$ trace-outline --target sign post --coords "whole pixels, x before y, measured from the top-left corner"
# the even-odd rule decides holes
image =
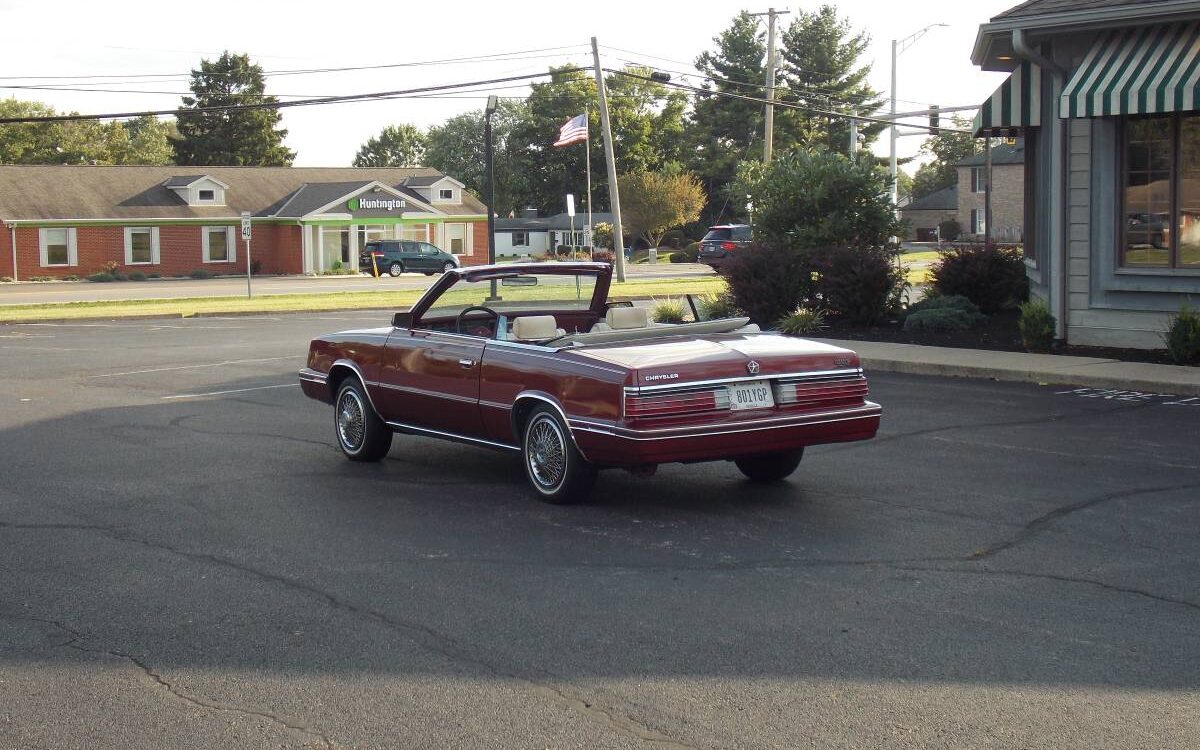
[[[252,298],[251,275],[251,238],[252,234],[251,223],[251,214],[248,212],[241,212],[241,236],[245,243],[246,255],[246,264],[247,294],[248,298]]]
[[[571,256],[573,260],[576,248],[574,225],[574,219],[576,214],[573,194],[566,194],[566,201],[567,211],[570,221],[570,240]]]

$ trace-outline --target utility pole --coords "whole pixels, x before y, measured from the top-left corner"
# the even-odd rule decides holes
[[[768,16],[768,45],[765,82],[768,102],[765,106],[764,146],[763,157],[764,163],[769,163],[772,158],[773,144],[774,94],[776,65],[775,56],[775,21],[777,16],[786,15],[791,11],[777,11],[770,7],[767,13],[751,14],[755,16]]]
[[[613,228],[614,262],[618,282],[625,282],[625,261],[623,243],[623,231],[620,208],[620,203],[615,161],[606,91],[598,50],[597,38],[592,36],[591,41],[599,100],[602,131],[606,159],[611,209],[613,216]]]
[[[892,205],[896,206],[898,199],[897,172],[897,128],[896,124],[897,102],[897,57],[927,33],[931,28],[948,26],[944,23],[935,23],[927,26],[900,40],[895,39],[891,40],[891,53],[890,128],[890,146],[889,169],[891,189],[890,190]]]

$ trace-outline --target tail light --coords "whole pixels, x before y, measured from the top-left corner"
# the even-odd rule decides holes
[[[721,242],[721,249],[728,251],[733,251],[736,247],[735,243],[729,241]]]
[[[684,415],[702,411],[729,408],[728,392],[724,389],[716,391],[710,390],[638,396],[628,395],[625,402],[625,416],[630,419],[636,419]]]
[[[776,399],[779,404],[804,407],[848,405],[861,403],[869,393],[865,377],[857,376],[843,381],[785,382],[776,384]]]

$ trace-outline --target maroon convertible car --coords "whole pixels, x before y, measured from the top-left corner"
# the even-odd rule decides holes
[[[450,270],[406,313],[395,313],[391,326],[332,334],[312,340],[300,381],[306,395],[333,405],[335,434],[344,453],[352,461],[378,461],[388,453],[394,432],[443,438],[520,453],[531,488],[544,500],[561,504],[587,496],[601,467],[620,467],[648,475],[659,463],[732,460],[751,481],[775,481],[794,472],[807,445],[870,439],[876,434],[882,408],[867,400],[867,384],[856,353],[814,342],[761,332],[744,317],[673,324],[651,323],[645,309],[607,301],[612,267],[601,263],[528,263]]]

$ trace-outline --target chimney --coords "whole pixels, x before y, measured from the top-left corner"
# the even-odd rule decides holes
[[[525,208],[521,210],[521,214],[520,218],[529,219],[538,218],[538,210],[535,208]]]

